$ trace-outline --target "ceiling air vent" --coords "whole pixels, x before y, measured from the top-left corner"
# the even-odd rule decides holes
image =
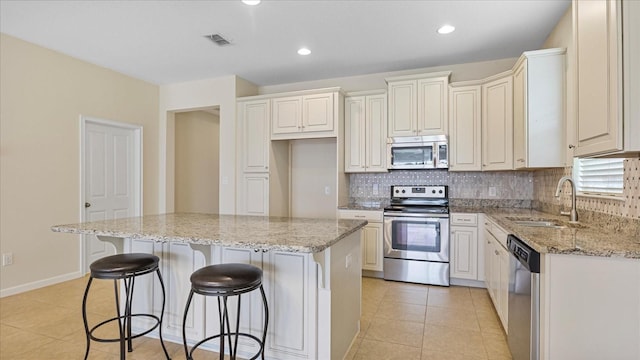
[[[227,40],[219,34],[213,34],[205,36],[208,38],[219,46],[225,46],[231,44],[230,41]]]

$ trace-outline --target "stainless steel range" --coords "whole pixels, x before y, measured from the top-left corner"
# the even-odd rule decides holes
[[[449,286],[449,214],[448,187],[443,185],[438,186],[391,186],[391,206],[384,208],[384,279],[391,280]]]

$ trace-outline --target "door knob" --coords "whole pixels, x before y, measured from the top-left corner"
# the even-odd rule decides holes
[[[84,208],[88,208],[92,206],[91,205],[89,202],[85,202],[84,206],[86,207]]]

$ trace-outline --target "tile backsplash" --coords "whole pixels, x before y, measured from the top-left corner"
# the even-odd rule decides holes
[[[350,195],[352,203],[362,204],[379,202],[383,202],[389,199],[391,185],[449,185],[449,198],[454,199],[480,199],[503,200],[531,200],[533,196],[533,173],[528,171],[475,172],[451,172],[444,170],[412,170],[408,171],[392,171],[388,173],[350,174]]]
[[[576,206],[578,210],[586,210],[598,213],[634,219],[640,218],[640,159],[624,159],[624,185],[623,196],[619,199],[615,199],[578,196],[576,200]],[[569,167],[539,171],[534,172],[533,179],[533,200],[538,201],[540,207],[566,210],[570,209],[571,203],[571,195],[570,191],[563,191],[559,199],[554,197],[555,192],[558,181],[563,176],[572,176],[572,166]]]

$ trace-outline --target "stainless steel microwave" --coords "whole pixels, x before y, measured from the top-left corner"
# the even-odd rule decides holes
[[[387,159],[388,169],[392,170],[399,169],[444,169],[448,168],[448,145],[446,135],[435,135],[431,136],[403,137],[392,137],[387,139]]]

